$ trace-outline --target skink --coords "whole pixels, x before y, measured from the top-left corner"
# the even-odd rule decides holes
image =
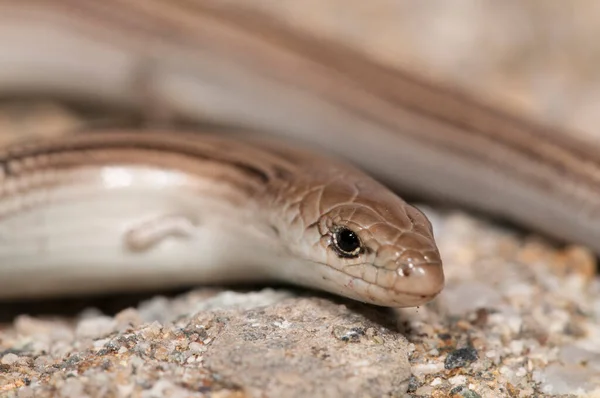
[[[600,170],[597,154],[570,135],[552,130],[483,105],[459,93],[436,86],[412,74],[382,66],[341,45],[301,34],[259,13],[215,1],[181,0],[111,0],[100,2],[89,0],[33,0],[26,2],[0,1],[0,89],[7,94],[50,94],[70,98],[100,101],[141,109],[151,105],[178,116],[242,126],[310,144],[353,161],[393,187],[431,197],[440,197],[499,215],[562,240],[586,244],[600,254],[600,224],[596,218],[600,203]],[[432,277],[420,295],[431,299],[440,288],[442,271],[422,273]],[[380,301],[384,305],[415,305],[419,300]],[[351,287],[340,293],[356,296]],[[142,150],[134,150],[129,156],[142,156]],[[434,253],[426,243],[428,255]]]
[[[218,135],[162,131],[138,133],[114,130],[72,134],[67,137],[11,146],[0,157],[3,175],[0,193],[0,298],[39,297],[185,285],[195,282],[210,283],[274,279],[319,288],[366,302],[397,307],[417,305],[433,298],[444,286],[441,262],[427,218],[368,176],[345,164],[297,149],[273,144],[267,146],[223,138]]]

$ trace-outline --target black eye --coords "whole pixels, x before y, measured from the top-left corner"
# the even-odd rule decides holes
[[[333,235],[333,242],[336,250],[340,256],[345,257],[355,257],[359,255],[361,250],[361,243],[359,238],[356,233],[349,229],[343,227],[336,230]]]

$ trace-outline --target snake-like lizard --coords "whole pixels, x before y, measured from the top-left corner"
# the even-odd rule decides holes
[[[187,0],[30,0],[26,2],[0,1],[0,90],[6,94],[50,94],[77,100],[97,101],[141,109],[150,99],[175,115],[238,126],[307,143],[351,160],[389,185],[425,195],[441,197],[508,218],[560,239],[586,244],[600,253],[600,224],[596,218],[600,204],[600,167],[597,154],[573,137],[490,108],[459,93],[432,84],[412,74],[382,66],[341,45],[302,35],[260,14],[211,1]],[[419,305],[431,299],[443,288],[443,270],[429,222],[424,215],[360,171],[328,156],[265,142],[247,142],[247,137],[182,133],[169,130],[146,132],[110,130],[82,133],[7,147],[0,156],[3,168],[0,234],[0,297],[44,296],[197,283],[273,278],[322,289],[375,304],[397,307]]]

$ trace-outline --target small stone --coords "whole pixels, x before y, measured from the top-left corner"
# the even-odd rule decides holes
[[[113,318],[106,316],[99,316],[97,317],[87,318],[80,321],[78,324],[75,332],[78,337],[96,338],[103,337],[113,332],[116,324],[115,320]]]
[[[472,390],[462,386],[459,386],[454,388],[449,392],[453,395],[458,395],[464,398],[482,398],[479,394]]]
[[[162,326],[158,321],[154,321],[153,323],[142,329],[140,333],[142,337],[149,340],[158,337],[162,330]]]
[[[524,342],[521,340],[514,340],[509,343],[509,348],[512,354],[515,355],[520,355],[523,351],[525,347],[524,346]]]
[[[6,365],[11,365],[18,361],[19,358],[20,357],[13,353],[8,353],[3,356],[0,362],[1,364]]]
[[[415,396],[420,397],[431,397],[434,390],[434,388],[428,385],[426,385],[418,388],[414,393]]]
[[[430,384],[432,386],[437,386],[442,384],[442,379],[438,377],[434,379]]]
[[[115,319],[117,323],[120,330],[126,329],[126,327],[135,327],[140,325],[143,323],[143,319],[138,311],[132,308],[128,308],[115,315]]]
[[[191,342],[188,347],[191,352],[197,353],[206,351],[206,349],[204,345],[200,343],[196,342]]]
[[[419,388],[419,384],[420,384],[417,378],[414,375],[410,377],[408,387],[407,392],[414,392]]]
[[[462,375],[458,375],[448,379],[448,380],[450,384],[455,386],[459,385],[463,385],[466,384],[467,381],[466,376]]]
[[[412,372],[415,376],[419,377],[440,372],[444,369],[444,364],[440,362],[441,363],[421,364],[413,365],[411,368]]]
[[[473,362],[478,360],[478,355],[477,350],[471,347],[464,348],[458,349],[448,354],[444,364],[445,368],[449,370],[452,369],[464,367]]]
[[[338,339],[342,341],[351,342],[360,342],[360,337],[365,335],[365,329],[361,327],[355,327],[335,326],[333,329],[333,335]]]

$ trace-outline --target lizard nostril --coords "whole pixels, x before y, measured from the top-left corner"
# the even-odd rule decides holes
[[[406,277],[409,277],[412,273],[412,268],[413,267],[404,265],[404,266],[401,267],[403,268],[399,268],[402,270],[402,275]]]
[[[412,271],[411,272],[411,267],[405,265],[401,265],[403,266],[398,267],[397,272],[398,275],[402,277],[408,277],[411,275]]]
[[[397,259],[398,264],[402,264],[402,268],[412,268],[421,264],[424,262],[424,256],[420,252],[413,250],[405,250]]]

